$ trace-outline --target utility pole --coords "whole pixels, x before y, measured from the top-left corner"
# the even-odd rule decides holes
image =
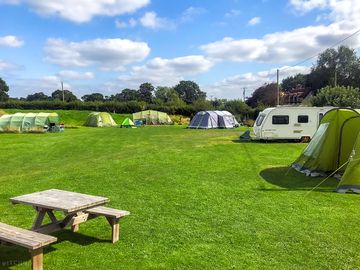
[[[244,86],[243,91],[243,102],[245,102],[245,97],[246,99],[245,92],[246,94],[246,89]]]
[[[335,63],[335,67],[334,82],[334,87],[337,87],[337,66]]]
[[[64,94],[63,81],[61,81],[62,95],[62,100],[64,103],[65,95]]]
[[[279,84],[279,69],[277,69],[277,105],[279,105],[279,97],[280,93]]]

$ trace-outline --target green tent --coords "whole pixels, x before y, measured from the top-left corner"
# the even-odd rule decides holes
[[[138,113],[133,113],[132,117],[134,122],[141,120],[143,124],[150,125],[173,124],[170,118],[167,113],[151,110],[145,110],[147,111],[136,112]]]
[[[93,112],[89,114],[87,119],[84,125],[86,126],[93,127],[105,127],[116,126],[116,124],[112,117],[109,113],[105,112]]]
[[[37,132],[56,131],[59,124],[59,117],[57,113],[17,113],[13,114],[4,115],[0,117],[0,132],[13,132],[17,133],[28,132]]]
[[[125,118],[121,125],[121,128],[135,128],[135,126],[133,122],[130,118]]]
[[[311,176],[326,175],[335,172],[343,175],[337,190],[340,192],[344,192],[356,186],[360,187],[360,167],[357,162],[360,157],[360,151],[356,151],[360,148],[360,139],[358,139],[360,130],[360,114],[355,110],[344,108],[340,108],[331,110],[325,114],[316,133],[311,141],[296,161],[291,166],[299,171]],[[358,178],[354,177],[359,170]]]

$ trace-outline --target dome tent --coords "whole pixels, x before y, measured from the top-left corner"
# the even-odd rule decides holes
[[[121,128],[136,128],[133,122],[130,118],[125,118],[121,125]]]
[[[337,188],[337,192],[345,192],[351,190],[360,194],[360,114],[355,110],[344,108],[340,108],[331,110],[325,114],[316,133],[311,141],[296,161],[291,165],[295,169],[310,176],[327,175],[336,172],[342,175],[341,180]]]
[[[6,114],[0,117],[0,132],[13,132],[17,133],[28,132],[40,132],[38,133],[49,131],[56,131],[59,124],[59,117],[57,113],[17,113],[11,114],[6,115]]]
[[[146,111],[142,111],[135,113],[133,113],[132,117],[134,122],[136,122],[138,120],[142,121],[143,124],[148,125],[155,125],[168,124],[172,124],[172,122],[170,118],[167,113],[162,112],[158,111],[150,110],[144,110]]]
[[[226,111],[200,111],[194,116],[189,125],[188,128],[201,129],[225,128],[233,128],[239,126],[239,125],[235,118],[230,112]]]
[[[116,124],[112,117],[109,113],[105,112],[93,112],[89,114],[87,119],[84,125],[86,126],[93,127],[107,127],[116,126]]]

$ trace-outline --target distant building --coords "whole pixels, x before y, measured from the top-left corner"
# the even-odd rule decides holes
[[[282,103],[286,105],[287,104],[299,104],[309,95],[311,91],[310,88],[307,88],[302,85],[298,84],[295,88],[292,88],[292,89],[285,92],[281,92],[281,95]]]

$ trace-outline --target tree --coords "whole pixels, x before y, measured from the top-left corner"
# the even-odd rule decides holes
[[[26,100],[30,101],[41,100],[48,100],[51,98],[42,92],[36,92],[38,93],[31,94],[26,97]]]
[[[103,102],[105,100],[103,95],[100,93],[91,93],[93,94],[85,95],[81,98],[84,102],[90,102],[99,101]]]
[[[6,82],[1,78],[0,79],[0,101],[7,101],[9,99],[9,95],[8,94],[9,88]]]
[[[178,93],[176,92],[174,88],[170,87],[160,86],[156,88],[155,97],[165,103],[178,103],[180,100]]]
[[[360,104],[360,93],[359,88],[347,87],[340,86],[334,87],[330,87],[328,86],[318,91],[317,95],[311,98],[311,102],[313,106],[325,106],[346,107],[359,108]]]
[[[134,101],[138,100],[138,94],[137,90],[133,90],[133,89],[126,88],[121,91],[121,93],[119,93],[112,97],[111,99],[117,101]]]
[[[153,93],[155,89],[153,85],[150,83],[144,83],[139,86],[138,94],[139,100],[144,101],[148,103],[151,103],[153,98]]]
[[[308,77],[307,83],[311,88],[311,89],[316,91],[326,86],[338,86],[336,85],[359,87],[360,85],[360,61],[356,54],[355,50],[345,46],[341,46],[336,50],[332,48],[325,50],[318,58],[316,64],[312,67],[311,72]]]
[[[174,88],[175,90],[178,94],[181,99],[188,104],[191,104],[198,100],[205,100],[206,98],[206,93],[201,91],[200,88],[195,82],[191,81],[180,81]]]
[[[261,104],[269,106],[275,106],[277,102],[277,87],[276,83],[269,83],[271,84],[266,84],[258,88],[254,91],[252,95],[246,102],[248,105],[254,108]]]
[[[72,92],[68,90],[64,90],[64,101],[67,102],[76,101],[77,99],[77,98]],[[63,100],[63,91],[61,90],[55,90],[51,95],[52,99],[55,100]]]
[[[295,88],[299,85],[304,86],[306,85],[307,75],[301,74],[299,73],[294,76],[290,76],[284,79],[283,80],[281,84],[281,89],[286,92],[288,92]]]

